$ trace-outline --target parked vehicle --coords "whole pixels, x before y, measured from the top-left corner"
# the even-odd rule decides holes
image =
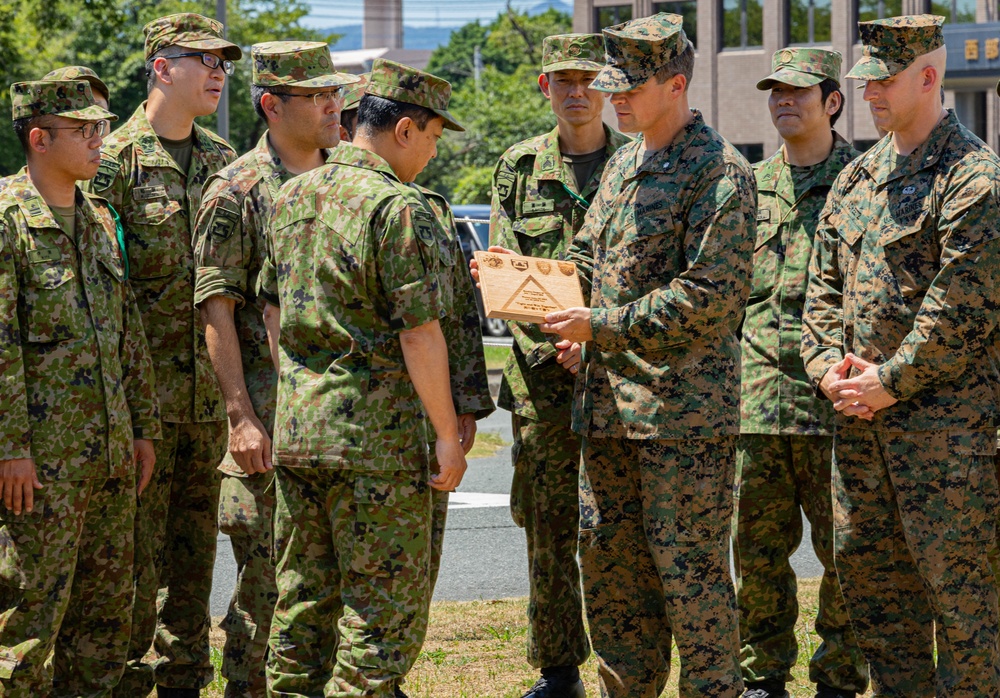
[[[460,242],[467,265],[476,250],[485,251],[489,245],[488,235],[489,229],[490,206],[481,204],[452,206]],[[488,336],[499,337],[510,335],[505,320],[486,319],[480,290],[476,288],[476,301],[484,334]]]

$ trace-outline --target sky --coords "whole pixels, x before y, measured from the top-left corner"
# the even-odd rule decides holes
[[[505,0],[403,0],[404,24],[410,26],[451,26],[462,25],[478,19],[485,23],[491,21],[506,7]],[[363,0],[305,0],[312,8],[310,15],[302,21],[306,26],[321,28],[361,23],[363,15]],[[540,0],[512,0],[513,9],[523,10],[538,4]],[[571,4],[573,0],[564,0]]]

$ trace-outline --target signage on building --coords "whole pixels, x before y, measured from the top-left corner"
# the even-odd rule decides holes
[[[966,24],[946,24],[943,29],[947,52],[946,78],[967,77],[1000,77],[1000,22],[996,23]]]

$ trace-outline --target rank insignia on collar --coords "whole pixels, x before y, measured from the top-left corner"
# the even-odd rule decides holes
[[[756,215],[756,219],[758,222],[765,221],[769,221],[771,216],[770,215],[770,210],[765,208],[757,209]]]

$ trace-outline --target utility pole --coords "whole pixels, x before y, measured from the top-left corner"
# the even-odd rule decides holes
[[[483,69],[483,65],[480,46],[476,45],[474,48],[474,83],[476,91],[481,90],[481,74]]]
[[[217,131],[218,135],[227,141],[229,140],[229,80],[230,76],[226,76],[218,105],[217,114]],[[216,19],[225,26],[226,22],[226,0],[216,0]]]

